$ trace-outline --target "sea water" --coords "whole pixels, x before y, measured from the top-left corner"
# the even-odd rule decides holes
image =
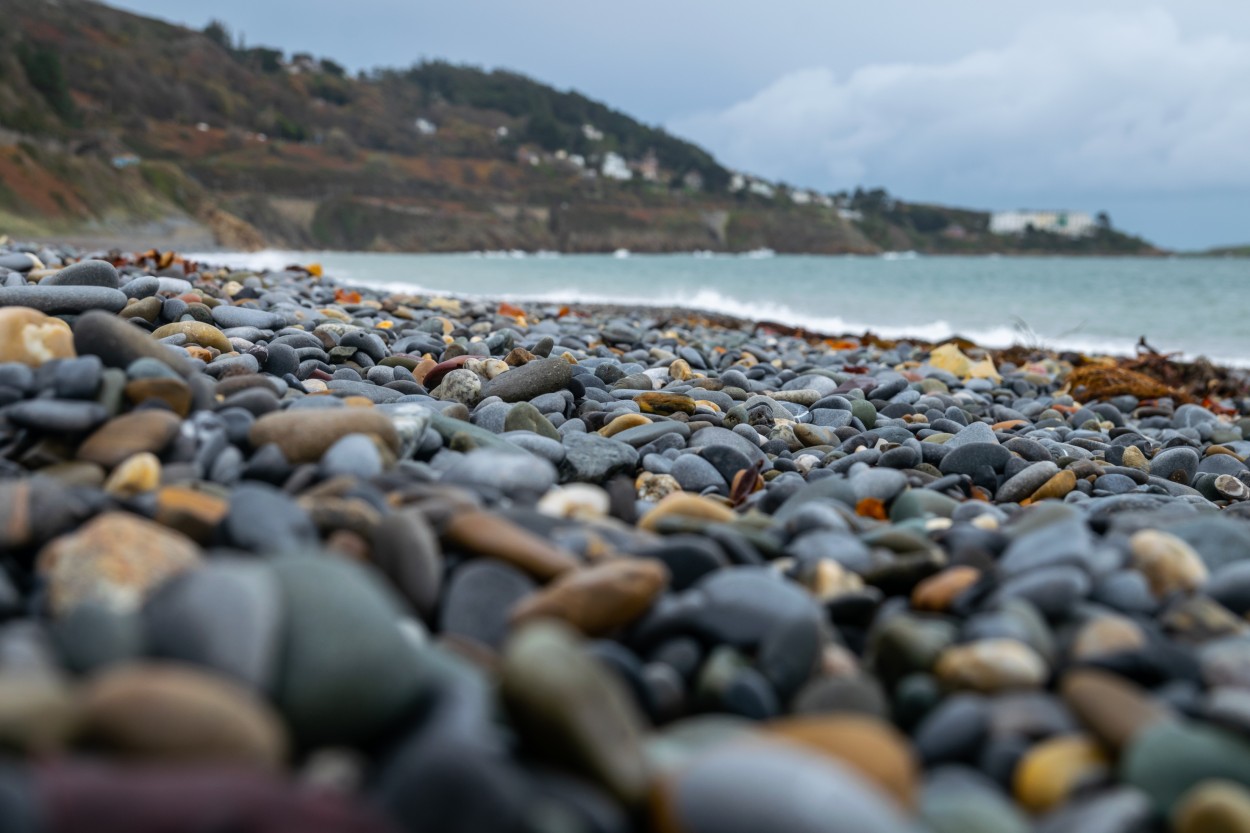
[[[248,254],[206,253],[197,256],[206,261],[253,268],[278,268],[295,263],[321,262],[327,274],[349,281],[393,289],[553,303],[602,302],[638,306],[685,306],[749,318],[774,321],[830,334],[859,334],[869,331],[886,338],[911,336],[934,342],[957,334],[989,347],[1014,344],[1130,355],[1143,335],[1154,349],[1250,367],[1250,259],[1148,258],[829,256],[710,255],[706,253],[663,255],[577,255],[485,253],[439,255],[268,251]]]

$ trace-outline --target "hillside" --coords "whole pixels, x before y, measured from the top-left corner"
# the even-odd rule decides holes
[[[161,239],[180,246],[327,248],[420,251],[481,249],[686,251],[698,249],[829,253],[910,250],[934,252],[1150,253],[1150,244],[1105,227],[1078,239],[1038,231],[1012,236],[990,234],[987,213],[907,203],[878,190],[831,195],[793,189],[730,171],[702,149],[575,92],[559,91],[513,72],[480,70],[437,62],[352,76],[330,58],[240,45],[223,24],[195,31],[81,0],[0,0],[0,233],[102,241]]]

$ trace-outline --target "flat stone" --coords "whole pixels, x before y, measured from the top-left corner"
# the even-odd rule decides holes
[[[262,310],[223,304],[212,308],[212,317],[215,324],[220,327],[226,329],[240,327],[255,327],[262,330],[273,330],[280,329],[285,323],[283,316]]]
[[[116,288],[87,285],[0,287],[0,306],[15,306],[32,308],[47,314],[78,314],[90,311],[120,312],[126,305],[128,300],[126,295]]]
[[[566,450],[565,457],[560,466],[561,482],[579,482],[602,483],[617,473],[633,474],[638,464],[638,451],[631,446],[623,442],[593,434],[568,434],[561,440]]]
[[[511,447],[508,454],[493,449],[476,449],[468,452],[443,473],[441,482],[469,487],[480,494],[505,497],[523,504],[533,504],[553,487],[558,479],[557,468],[549,461]]]
[[[279,718],[264,701],[236,683],[189,667],[148,662],[123,664],[94,675],[83,689],[79,742],[126,760],[154,765],[191,764],[247,767],[276,772],[284,765],[287,752],[286,732]]]
[[[64,434],[81,434],[91,430],[109,418],[105,407],[95,402],[51,399],[36,399],[20,402],[10,406],[3,411],[3,418],[12,424],[40,432]]]
[[[660,561],[646,558],[617,558],[583,569],[565,573],[539,592],[524,599],[512,609],[512,622],[520,623],[546,618],[563,620],[587,636],[604,636],[631,623],[644,613],[664,590],[668,583],[669,571]]]
[[[469,511],[456,514],[445,526],[442,534],[445,542],[470,553],[497,559],[518,568],[542,581],[546,581],[578,568],[579,562],[572,554],[500,515],[481,511]]]
[[[272,443],[278,446],[291,463],[318,462],[332,445],[349,434],[364,434],[373,436],[394,452],[399,452],[399,436],[392,421],[383,413],[367,408],[329,408],[325,409],[294,409],[266,414],[258,419],[249,430],[249,440],[254,449]]]
[[[512,369],[495,377],[484,385],[481,392],[483,397],[497,396],[505,402],[515,402],[532,399],[540,395],[561,390],[567,387],[573,376],[572,366],[564,359],[538,359]]]

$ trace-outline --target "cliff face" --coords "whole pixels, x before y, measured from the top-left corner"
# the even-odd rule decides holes
[[[1096,241],[1016,240],[988,234],[986,213],[882,200],[878,191],[835,204],[822,195],[752,194],[706,151],[574,92],[558,91],[517,74],[432,63],[352,77],[330,59],[235,45],[221,25],[198,32],[82,0],[0,0],[0,233],[99,242],[141,240],[172,246],[272,247],[428,251],[515,249],[582,252],[774,249],[779,252],[868,253],[893,249],[945,252],[1048,250],[1150,252],[1147,243],[1110,232]]]

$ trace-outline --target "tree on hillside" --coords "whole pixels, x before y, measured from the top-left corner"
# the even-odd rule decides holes
[[[232,49],[232,40],[230,31],[224,22],[213,18],[205,27],[203,31],[204,35],[224,49],[228,51]]]
[[[19,46],[17,54],[29,83],[47,102],[56,114],[65,122],[72,123],[76,121],[77,116],[60,59],[56,51],[44,45],[33,46],[24,43]]]

